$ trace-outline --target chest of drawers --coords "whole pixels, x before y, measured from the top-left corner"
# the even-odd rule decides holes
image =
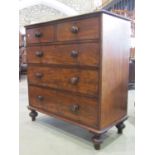
[[[33,122],[37,115],[37,111],[47,114],[82,127],[90,131],[94,134],[92,138],[95,149],[99,149],[102,142],[101,135],[113,126],[117,126],[118,133],[122,133],[122,131],[125,126],[123,122],[127,119],[127,98],[128,76],[128,66],[130,42],[130,22],[124,18],[104,11],[100,11],[79,16],[26,26],[27,57],[28,65],[28,80],[29,104],[28,108],[31,110],[30,114]]]

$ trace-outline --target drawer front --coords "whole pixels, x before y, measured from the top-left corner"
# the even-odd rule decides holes
[[[31,47],[27,48],[27,53],[28,63],[38,63],[43,64],[41,63],[52,64],[60,64],[79,65],[83,65],[94,66],[98,66],[99,64],[99,44],[97,43],[87,43],[83,44],[79,44],[65,45],[61,45],[43,46],[39,46]]]
[[[47,26],[44,26],[36,28],[28,29],[27,28],[26,36],[27,44],[33,43],[37,43],[52,42],[54,39],[54,27],[51,25]]]
[[[76,40],[91,39],[95,39],[99,38],[99,18],[97,17],[92,18],[84,19],[73,21],[61,23],[57,25],[57,40],[60,41]]]
[[[89,98],[83,97],[74,96],[67,93],[66,94],[56,91],[42,88],[31,86],[29,86],[30,105],[33,107],[39,108],[46,111],[57,115],[62,116],[68,119],[79,122],[80,123],[94,127],[98,126],[97,125],[97,103],[96,99]]]
[[[98,71],[94,70],[73,69],[66,68],[52,67],[43,67],[33,66],[29,66],[28,69],[28,77],[29,83],[34,84],[46,86],[58,89],[61,89],[76,92],[93,95],[97,95],[98,93]]]

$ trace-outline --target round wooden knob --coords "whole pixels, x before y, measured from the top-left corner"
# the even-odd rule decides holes
[[[76,58],[78,55],[78,51],[74,50],[72,50],[71,53],[71,57]]]
[[[73,77],[70,79],[70,83],[73,84],[73,85],[78,83],[80,78],[78,77]]]
[[[71,106],[71,111],[75,113],[77,113],[78,112],[80,107],[78,106],[80,105],[74,104]]]
[[[38,78],[42,78],[43,76],[43,74],[41,73],[37,73],[34,75]]]
[[[41,101],[45,98],[42,96],[37,96],[37,98],[40,102]]]
[[[36,32],[35,35],[36,38],[38,38],[42,36],[42,33],[40,32]]]
[[[43,56],[43,52],[41,51],[36,51],[36,53],[35,53],[37,57],[42,57]]]
[[[77,33],[79,30],[79,28],[77,26],[73,25],[71,29],[72,34],[73,33]]]

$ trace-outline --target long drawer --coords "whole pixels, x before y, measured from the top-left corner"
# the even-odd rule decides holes
[[[85,97],[79,97],[71,95],[67,93],[63,93],[56,91],[48,89],[38,88],[40,87],[29,86],[29,93],[30,105],[33,107],[41,109],[47,112],[49,112],[63,117],[80,123],[94,127],[98,126],[97,125],[97,114],[98,112],[97,103],[96,99],[89,98]]]
[[[29,65],[28,70],[28,78],[29,84],[33,84],[40,85],[53,88],[67,90],[69,91],[82,93],[90,95],[97,95],[98,93],[98,71],[96,70],[87,70],[75,68],[69,68],[51,67],[39,66]]]
[[[28,47],[27,50],[27,59],[28,63],[50,64],[57,64],[66,65],[64,64],[71,65],[78,65],[95,66],[99,66],[99,44],[97,43],[86,43],[82,44],[83,43],[79,44],[61,45],[42,46],[38,46]]]

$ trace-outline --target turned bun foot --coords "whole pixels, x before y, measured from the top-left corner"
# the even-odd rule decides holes
[[[100,144],[94,144],[95,151],[96,150],[100,150]]]
[[[30,114],[29,115],[32,119],[32,121],[35,121],[38,114],[35,110],[31,110]]]
[[[124,130],[125,126],[123,122],[122,122],[118,124],[117,123],[116,127],[118,130],[118,134],[122,134],[123,132],[123,128]]]
[[[92,138],[93,144],[94,142],[94,147],[96,150],[100,150],[100,146],[102,142],[101,135],[102,134],[95,134]]]

